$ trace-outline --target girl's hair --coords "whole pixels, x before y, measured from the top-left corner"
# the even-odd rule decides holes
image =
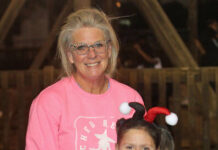
[[[110,41],[109,43],[111,47],[112,51],[112,54],[110,58],[109,57],[109,62],[107,68],[105,72],[107,75],[111,75],[114,73],[116,66],[117,62],[117,58],[119,50],[119,45],[117,37],[113,28],[109,20],[110,20],[106,15],[105,13],[96,9],[90,8],[88,9],[82,9],[77,11],[70,14],[67,19],[65,24],[62,26],[61,31],[58,38],[58,53],[62,63],[62,68],[64,71],[64,75],[70,76],[72,73],[76,71],[76,70],[75,66],[70,63],[68,59],[67,53],[69,50],[70,45],[74,40],[74,36],[73,35],[76,30],[83,27],[92,27],[97,28],[103,31],[105,40]]]
[[[122,140],[124,135],[128,130],[133,129],[141,129],[148,133],[152,138],[155,144],[156,148],[158,148],[161,150],[174,150],[174,142],[173,138],[171,134],[168,130],[153,123],[148,122],[145,120],[144,119],[145,110],[144,106],[136,102],[133,102],[129,103],[129,106],[135,109],[135,112],[132,118],[126,119],[122,118],[117,121],[116,123],[117,141],[118,146]]]
[[[126,120],[122,118],[123,119],[118,120],[116,124],[117,136],[117,144],[119,145],[122,140],[124,135],[128,130],[133,129],[141,129],[148,133],[152,138],[155,144],[156,148],[159,147],[160,143],[160,135],[159,131],[160,132],[158,128],[154,125],[150,123],[143,120],[138,120],[132,119],[134,118],[128,119]]]
[[[160,150],[174,150],[175,147],[174,140],[170,132],[166,129],[162,127],[159,127],[161,134],[160,132],[161,136],[161,140],[159,148],[160,146]]]

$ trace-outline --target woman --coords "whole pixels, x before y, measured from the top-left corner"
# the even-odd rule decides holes
[[[155,107],[150,109],[149,110],[145,115],[145,108],[140,104],[136,102],[132,102],[128,105],[136,110],[132,118],[126,119],[122,118],[117,121],[116,125],[117,135],[117,139],[116,150],[174,150],[174,141],[172,136],[170,132],[164,128],[157,125],[153,123],[154,120],[157,114],[165,114],[165,112],[169,113],[168,118],[169,123],[170,123],[174,122],[174,123],[170,125],[175,125],[175,118],[174,113],[170,114],[167,109],[159,107]]]
[[[116,119],[122,117],[117,108],[124,101],[137,101],[143,103],[140,95],[133,89],[112,79],[111,76],[115,70],[119,48],[118,40],[112,27],[106,15],[102,12],[95,9],[82,9],[69,15],[65,24],[60,33],[58,41],[58,48],[65,76],[59,81],[43,90],[32,103],[30,113],[26,139],[26,150],[87,150],[99,149],[104,150],[114,149],[116,141]]]

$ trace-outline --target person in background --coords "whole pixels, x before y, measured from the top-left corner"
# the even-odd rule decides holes
[[[171,134],[168,130],[153,123],[154,119],[156,115],[161,113],[163,114],[167,114],[167,121],[170,125],[174,125],[176,124],[178,120],[177,116],[173,113],[168,113],[170,112],[166,109],[161,107],[156,107],[149,109],[149,110],[144,117],[145,111],[145,110],[144,106],[140,104],[135,102],[132,102],[128,105],[136,110],[132,118],[126,119],[122,118],[117,121],[116,125],[117,135],[117,139],[116,150],[170,150],[174,150],[174,142],[173,138]]]
[[[152,66],[154,68],[158,69],[162,68],[162,66],[161,59],[159,57],[155,57],[151,56],[144,51],[141,45],[143,45],[144,42],[145,44],[144,39],[140,39],[142,40],[138,40],[140,41],[133,44],[134,51],[135,49],[142,57],[147,64],[150,64],[147,66]],[[141,67],[139,66],[138,66],[139,68]]]
[[[200,42],[201,42],[203,47],[205,50],[205,54],[202,56],[200,65],[203,66],[218,66],[218,59],[217,61],[218,55],[218,24],[217,20],[213,19],[209,19],[211,20],[208,20],[207,27],[203,32],[200,37]]]
[[[123,101],[144,103],[138,92],[128,86],[121,83],[113,79],[112,76],[116,69],[117,59],[119,48],[119,44],[115,32],[111,25],[110,20],[105,13],[93,8],[77,10],[69,15],[65,23],[61,29],[58,39],[58,50],[62,66],[64,73],[62,78],[52,85],[43,90],[33,101],[31,106],[27,131],[26,136],[26,150],[92,150],[96,149],[107,150],[114,150],[116,141],[116,120],[123,116],[117,109]]]

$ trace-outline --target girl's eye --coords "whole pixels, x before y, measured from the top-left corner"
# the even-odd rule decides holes
[[[151,150],[147,147],[144,147],[143,150]]]
[[[126,149],[131,150],[133,149],[133,146],[128,145],[127,147],[126,145]]]

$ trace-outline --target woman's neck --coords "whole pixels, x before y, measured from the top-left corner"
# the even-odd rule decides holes
[[[80,76],[79,76],[76,74],[74,74],[74,77],[76,81],[80,88],[81,88],[85,91],[89,93],[96,94],[101,94],[107,91],[109,82],[107,78],[105,77],[107,76],[103,76],[95,79],[84,78]]]

